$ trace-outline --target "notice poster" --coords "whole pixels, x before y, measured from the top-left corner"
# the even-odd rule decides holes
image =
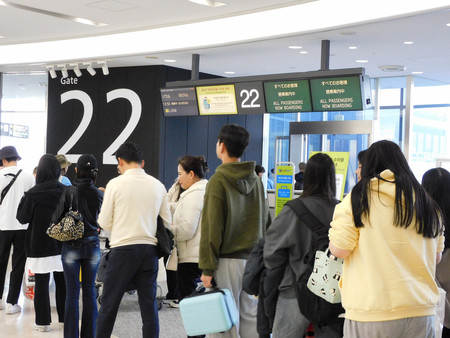
[[[342,201],[344,195],[344,191],[346,180],[349,160],[350,152],[322,152],[330,156],[333,161],[335,165],[336,181],[336,199]],[[310,157],[319,152],[315,151],[310,153]]]
[[[278,215],[281,211],[285,203],[293,199],[294,189],[295,165],[291,162],[277,162],[275,168],[275,215]]]
[[[200,115],[214,115],[237,114],[237,107],[235,93],[235,88],[233,84],[229,85],[205,86],[196,87],[197,93],[197,97]]]

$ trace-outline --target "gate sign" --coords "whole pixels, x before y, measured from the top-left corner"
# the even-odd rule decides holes
[[[294,190],[295,164],[291,162],[277,162],[275,168],[275,213],[277,216],[282,209],[285,203],[293,198]]]
[[[235,88],[236,98],[238,110],[238,114],[262,114],[266,113],[264,97],[262,82],[247,82],[243,83],[236,83]]]

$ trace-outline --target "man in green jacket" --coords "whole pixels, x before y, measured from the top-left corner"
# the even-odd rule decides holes
[[[216,154],[222,163],[211,178],[206,188],[201,228],[201,232],[199,266],[203,271],[201,279],[205,287],[211,287],[213,277],[218,287],[229,289],[232,293],[240,314],[239,323],[220,337],[258,337],[256,326],[257,300],[242,290],[242,279],[247,258],[253,248],[264,234],[270,220],[269,209],[265,198],[263,185],[255,172],[255,162],[240,162],[241,157],[249,142],[249,134],[245,128],[231,123],[221,128],[216,146]]]

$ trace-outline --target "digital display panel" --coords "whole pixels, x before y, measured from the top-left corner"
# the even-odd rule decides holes
[[[204,86],[196,87],[197,91],[197,96],[198,104],[200,115],[220,115],[237,114],[237,108],[234,83],[230,85]]]
[[[308,112],[312,111],[310,88],[308,80],[297,80],[295,81],[271,82],[264,83],[264,89],[266,101],[266,107],[267,113],[278,113],[301,112]]]
[[[360,76],[349,76],[311,79],[310,82],[313,106],[314,111],[341,111],[362,110],[363,107]]]
[[[161,89],[161,97],[164,114],[166,116],[187,116],[198,115],[198,106],[197,104],[195,87],[189,87],[187,88],[167,88]]]

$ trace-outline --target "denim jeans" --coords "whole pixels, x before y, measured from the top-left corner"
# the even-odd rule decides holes
[[[82,309],[81,338],[95,337],[97,313],[98,315],[95,285],[95,280],[100,258],[100,250],[99,241],[97,236],[90,236],[79,240],[66,242],[62,246],[62,260],[64,271],[66,286],[66,297],[64,327],[64,338],[79,338],[79,305],[80,283],[80,267],[81,273],[82,298],[83,304]]]

